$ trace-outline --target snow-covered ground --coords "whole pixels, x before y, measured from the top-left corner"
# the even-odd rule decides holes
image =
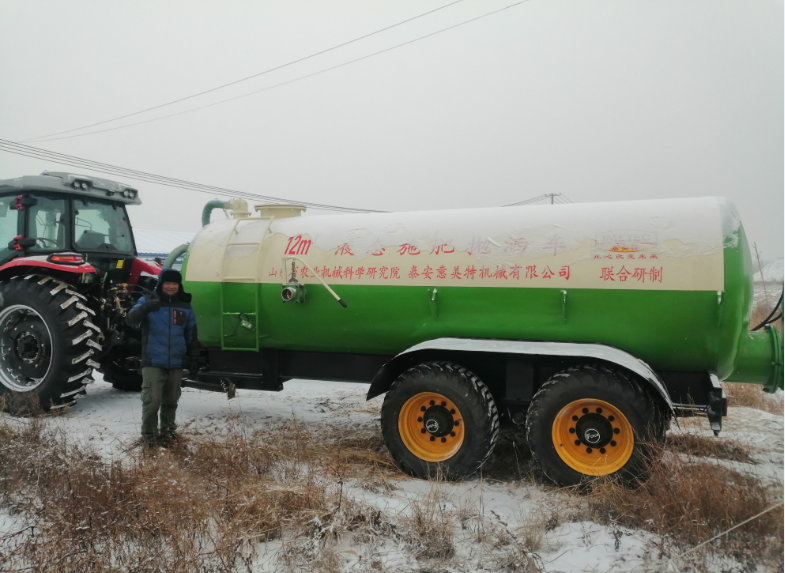
[[[439,571],[508,571],[519,556],[503,554],[510,548],[488,551],[488,545],[475,543],[483,528],[521,532],[529,523],[544,524],[550,515],[557,515],[576,500],[555,488],[514,478],[487,477],[459,483],[434,483],[401,476],[385,491],[347,482],[345,493],[357,502],[397,515],[405,515],[410,505],[436,488],[448,515],[464,515],[463,519],[453,518],[455,554]],[[221,394],[184,388],[177,416],[183,435],[211,430],[223,431],[229,420],[239,417],[253,431],[294,418],[312,428],[347,432],[378,428],[381,398],[365,402],[366,384],[358,384],[292,380],[281,393],[240,391],[232,401]],[[656,560],[658,539],[650,533],[603,526],[586,521],[556,520],[551,527],[540,527],[541,546],[528,564],[529,569],[552,572],[607,571],[657,571],[668,565]],[[141,404],[138,394],[117,391],[99,379],[71,410],[46,419],[46,423],[62,428],[75,441],[88,444],[106,458],[122,458],[129,455],[129,447],[139,435]],[[747,408],[732,408],[720,439],[733,439],[746,445],[755,464],[734,464],[735,468],[767,479],[783,482],[783,417]],[[342,571],[363,571],[382,568],[386,571],[425,571],[414,555],[391,536],[386,542],[357,546],[346,539],[336,549],[342,560]],[[275,571],[280,542],[270,542],[257,562],[259,571]],[[24,527],[23,520],[0,510],[0,537]],[[712,437],[705,420],[690,420],[681,430]],[[25,424],[27,420],[5,417],[9,424]]]

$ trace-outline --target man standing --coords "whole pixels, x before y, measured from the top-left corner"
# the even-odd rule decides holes
[[[142,438],[144,446],[152,446],[158,443],[165,446],[170,445],[175,436],[175,414],[181,391],[181,381],[184,367],[195,373],[198,368],[198,346],[195,314],[190,306],[191,296],[183,291],[181,272],[171,269],[164,269],[159,276],[155,292],[148,298],[142,297],[126,316],[127,325],[142,328]]]

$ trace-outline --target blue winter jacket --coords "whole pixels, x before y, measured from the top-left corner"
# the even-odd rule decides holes
[[[160,292],[160,287],[148,298],[160,300],[162,306],[159,310],[147,313],[141,307],[149,299],[143,296],[126,316],[126,323],[134,327],[141,326],[142,334],[142,367],[148,366],[170,369],[184,367],[186,355],[195,360],[198,356],[197,328],[195,314],[190,305],[191,296],[183,292],[182,285],[179,293],[171,297]]]

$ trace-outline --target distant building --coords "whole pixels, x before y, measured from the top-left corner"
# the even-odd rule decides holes
[[[134,228],[134,237],[139,258],[152,262],[157,259],[161,260],[165,259],[172,250],[182,244],[191,242],[196,233],[173,231],[150,230]],[[182,256],[176,262],[174,267],[178,268],[182,262]]]

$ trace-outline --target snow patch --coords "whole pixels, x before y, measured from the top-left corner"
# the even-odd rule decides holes
[[[782,283],[785,277],[785,267],[783,258],[781,257],[767,264],[758,272],[754,276],[754,281],[773,282],[777,282]]]

